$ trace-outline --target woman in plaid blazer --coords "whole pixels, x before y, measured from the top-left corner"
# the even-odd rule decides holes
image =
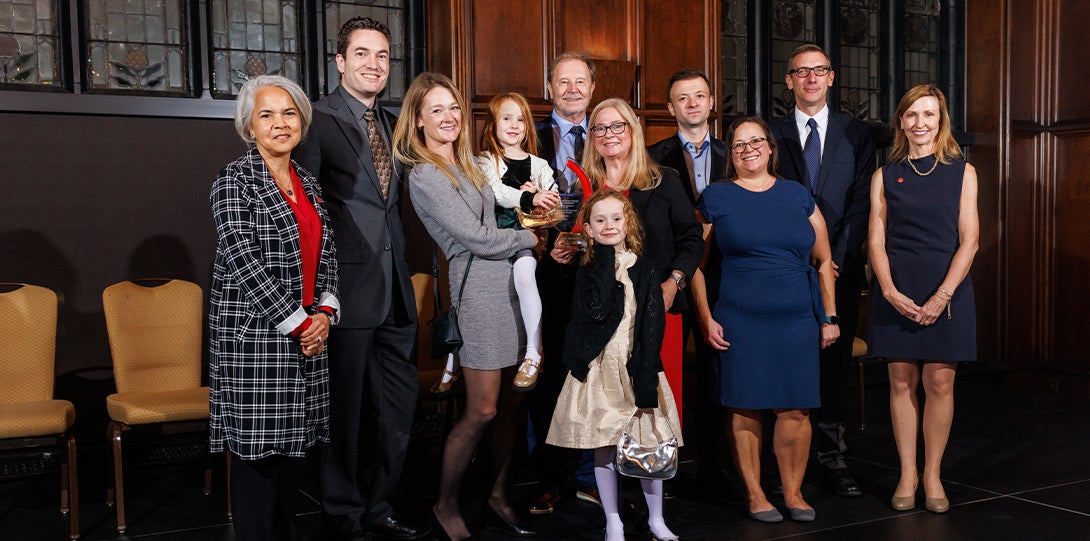
[[[295,501],[303,475],[306,449],[318,442],[328,442],[329,386],[325,340],[339,308],[333,241],[316,180],[290,160],[291,151],[304,136],[311,119],[311,106],[302,90],[290,80],[277,76],[260,76],[243,85],[237,100],[235,126],[243,140],[252,145],[247,153],[222,169],[212,187],[211,204],[217,231],[217,247],[213,270],[210,318],[210,451],[228,450],[238,459],[231,473],[234,524],[238,540],[294,538],[300,533],[295,521]]]

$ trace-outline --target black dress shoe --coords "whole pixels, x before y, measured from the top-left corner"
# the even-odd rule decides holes
[[[503,532],[510,536],[526,538],[538,536],[538,532],[529,528],[529,526],[517,520],[510,522],[498,514],[492,506],[486,501],[484,505],[484,519],[486,528]]]
[[[410,526],[399,521],[392,515],[377,523],[373,524],[368,528],[368,532],[376,539],[381,539],[397,541],[404,541],[415,540],[423,538],[430,533],[430,529]]]
[[[863,495],[861,487],[846,469],[835,469],[825,471],[825,485],[827,490],[839,496],[846,497],[854,497]]]

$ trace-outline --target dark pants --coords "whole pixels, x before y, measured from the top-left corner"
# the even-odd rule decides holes
[[[852,272],[846,272],[837,280],[836,297],[837,313],[841,320],[840,325],[841,337],[833,344],[820,352],[820,385],[821,407],[811,411],[811,418],[815,428],[812,439],[820,466],[829,469],[841,469],[847,467],[844,456],[846,450],[844,421],[848,412],[849,385],[853,342],[859,315],[860,293],[859,285],[863,279],[862,269]]]
[[[719,393],[719,374],[715,367],[716,351],[705,342],[693,310],[683,311],[683,336],[686,341],[690,333],[694,334],[695,353],[694,358],[696,378],[696,396],[695,423],[697,451],[697,458],[699,465],[699,476],[702,482],[715,483],[720,482],[724,466],[722,459],[722,442],[725,429],[726,408],[721,405]]]
[[[231,469],[231,494],[234,530],[238,541],[304,540],[308,538],[296,517],[299,507],[299,489],[303,481],[305,472],[305,458],[273,456],[257,460],[243,460],[235,455]]]
[[[337,536],[364,529],[389,517],[394,512],[387,500],[395,493],[399,481],[410,436],[418,390],[417,367],[412,355],[418,326],[410,320],[396,301],[384,322],[374,329],[333,329],[329,341],[331,405],[331,443],[324,448],[321,472],[322,482],[322,506],[328,526]]]

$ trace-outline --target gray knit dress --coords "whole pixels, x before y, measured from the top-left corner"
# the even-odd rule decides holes
[[[522,357],[525,347],[525,340],[509,258],[520,250],[532,248],[536,243],[535,235],[529,231],[497,228],[494,209],[495,199],[491,188],[486,186],[480,192],[453,166],[460,186],[456,189],[445,174],[432,164],[422,164],[413,168],[408,177],[410,198],[421,220],[448,260],[452,303],[458,307],[459,324],[464,343],[459,353],[461,366],[481,370],[495,370],[515,365]],[[457,298],[470,253],[475,254],[462,298]]]

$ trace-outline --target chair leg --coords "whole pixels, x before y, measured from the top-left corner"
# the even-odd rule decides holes
[[[115,421],[111,421],[109,428],[110,438],[112,443],[114,463],[114,490],[117,521],[117,530],[119,533],[124,532],[126,528],[125,517],[125,509],[122,451],[121,438],[122,428],[121,424]]]
[[[206,460],[206,467],[204,473],[204,480],[203,495],[206,497],[212,493],[212,463],[213,457],[210,453]]]
[[[77,539],[80,537],[79,514],[78,481],[77,452],[77,447],[74,433],[68,432],[67,445],[68,459],[62,474],[67,473],[65,483],[68,488],[68,496],[69,500],[67,503],[70,510],[69,516],[70,526],[70,539]]]
[[[866,426],[865,415],[866,417],[865,406],[865,367],[862,357],[856,359],[859,367],[859,384],[860,418],[860,431],[865,430]]]
[[[226,488],[226,505],[227,511],[226,515],[228,520],[233,520],[232,502],[231,481],[232,455],[228,449],[224,451],[225,456]]]

